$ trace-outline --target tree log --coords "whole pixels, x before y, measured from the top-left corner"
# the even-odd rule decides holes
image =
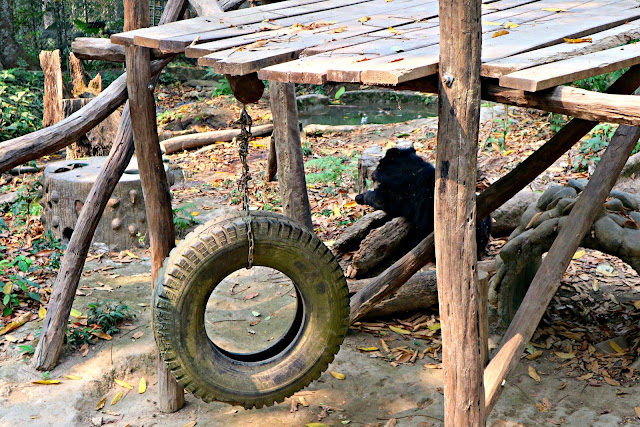
[[[518,363],[523,350],[533,335],[548,305],[558,289],[563,275],[581,241],[593,222],[599,210],[592,207],[602,205],[605,201],[619,176],[621,171],[640,137],[640,127],[620,126],[616,132],[589,182],[575,204],[564,226],[559,231],[558,235],[533,280],[525,297],[502,340],[502,345],[486,369],[484,377],[486,384],[486,411],[490,412],[503,390],[502,383]]]
[[[98,60],[114,62],[125,62],[125,51],[124,46],[113,44],[108,38],[98,38],[78,37],[72,43],[72,51],[77,58],[85,60]]]
[[[189,0],[189,2],[199,16],[210,16],[224,11],[222,9],[215,0]]]
[[[573,119],[552,138],[533,154],[479,195],[477,199],[478,217],[482,218],[490,214],[524,188],[537,176],[549,167],[566,151],[590,131],[598,123],[577,119]],[[434,260],[434,239],[433,232],[407,254],[378,276],[366,287],[352,297],[350,319],[353,323],[369,311],[375,304],[394,292],[424,265]],[[626,94],[632,94],[640,85],[640,66],[636,65],[629,70],[615,82],[611,86],[606,92]],[[431,89],[438,80],[431,78],[426,78],[415,82],[414,90]]]
[[[240,135],[240,131],[236,129],[223,130],[185,135],[175,137],[162,141],[160,145],[164,153],[169,154],[181,151],[200,147],[220,142],[229,142]],[[273,124],[257,126],[252,128],[252,133],[254,137],[260,137],[267,136],[273,132]]]
[[[44,74],[45,79],[43,103],[44,107],[43,116],[43,126],[45,127],[53,125],[63,119],[62,103],[64,96],[64,87],[62,75],[60,53],[59,49],[51,52],[42,50],[39,56],[40,64]]]
[[[366,214],[355,223],[347,228],[334,243],[331,247],[331,250],[335,256],[339,258],[346,253],[357,249],[364,238],[368,235],[370,231],[383,225],[388,220],[387,215],[384,211],[379,210]]]
[[[396,217],[387,222],[382,226],[371,231],[361,242],[358,250],[354,253],[350,264],[347,268],[346,277],[351,278],[364,274],[374,268],[380,263],[392,256],[403,244],[412,232],[412,228],[409,222],[403,217]]]
[[[275,139],[272,134],[270,140],[269,147],[269,151],[267,163],[267,170],[265,178],[266,182],[271,182],[275,181],[277,172],[277,163],[276,146]]]

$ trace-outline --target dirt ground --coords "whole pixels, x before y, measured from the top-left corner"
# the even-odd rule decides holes
[[[161,414],[157,407],[154,342],[150,325],[150,263],[148,258],[124,264],[115,262],[89,263],[85,271],[92,273],[81,280],[81,291],[87,295],[77,297],[74,308],[86,313],[88,303],[106,298],[126,301],[136,314],[136,318],[110,341],[102,340],[83,357],[78,351],[65,353],[60,365],[51,372],[51,377],[62,381],[57,385],[38,385],[30,382],[41,378],[42,373],[33,370],[14,349],[0,365],[0,426],[11,426],[26,422],[33,426],[88,426],[102,423],[117,426],[182,426],[194,421],[203,426],[299,426],[314,422],[329,425],[384,425],[394,418],[399,426],[443,426],[442,370],[431,368],[440,362],[427,357],[412,364],[391,365],[388,360],[361,352],[358,348],[380,346],[380,338],[373,334],[351,329],[336,359],[327,370],[345,374],[345,380],[338,380],[327,372],[317,381],[285,402],[267,408],[248,410],[219,403],[206,404],[187,394],[185,408],[174,414]],[[489,420],[489,426],[540,426],[544,425],[593,426],[640,425],[633,410],[640,400],[640,387],[629,382],[618,387],[607,384],[595,386],[571,376],[560,359],[546,352],[544,356],[532,362],[524,360],[507,382],[505,391]],[[389,347],[404,346],[421,350],[426,344],[390,333],[384,337]],[[12,334],[18,339],[35,332],[40,322],[31,322]],[[533,366],[542,379],[538,384],[528,373],[528,366]],[[148,388],[142,395],[137,392],[141,376],[145,378]],[[133,391],[116,384],[115,378],[135,386]],[[125,396],[115,404],[109,404],[118,391]],[[106,396],[106,404],[102,410],[96,410],[96,405]],[[297,410],[292,412],[292,400],[297,403]],[[64,376],[82,377],[72,381]],[[104,291],[106,282],[113,290]],[[246,310],[254,308],[248,300]]]

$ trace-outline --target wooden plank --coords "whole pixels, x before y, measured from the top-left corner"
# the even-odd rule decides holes
[[[347,5],[370,2],[375,0],[339,0],[301,1],[296,0],[291,3],[287,2],[281,2],[253,8],[229,12],[213,17],[201,17],[156,27],[112,35],[111,39],[113,43],[128,45],[134,43],[157,49],[160,40],[181,35],[193,35],[193,40],[201,33],[263,22],[262,21],[307,14],[316,11],[322,11]],[[277,9],[267,7],[279,5]]]
[[[531,68],[502,76],[499,80],[501,86],[533,92],[606,73],[635,65],[640,63],[640,44],[632,44],[610,49],[547,64]]]
[[[301,16],[300,25],[309,25],[315,22],[330,22],[335,24],[329,26],[308,30],[293,26],[272,31],[258,31],[262,25],[255,27],[256,33],[248,36],[195,45],[186,49],[185,53],[190,57],[199,57],[227,49],[232,49],[217,55],[212,55],[202,62],[210,66],[218,60],[225,59],[239,51],[232,48],[250,44],[258,40],[269,40],[262,50],[258,47],[252,48],[251,52],[263,50],[274,51],[274,44],[278,43],[284,49],[293,48],[299,52],[299,47],[305,48],[325,43],[327,40],[340,39],[373,32],[386,28],[413,22],[424,16],[425,3],[418,0],[408,0],[398,4],[393,18],[383,14],[374,15],[376,12],[388,9],[387,2],[381,1],[367,4],[367,11],[371,14],[367,23],[362,23],[352,14],[360,11],[362,6],[358,5],[342,8],[338,18],[326,21],[320,18],[326,18],[325,13]],[[437,15],[437,4],[434,0],[430,0],[432,16]],[[410,11],[423,10],[419,16],[413,16]],[[346,24],[352,32],[340,32]],[[281,25],[281,21],[277,20],[273,24]]]
[[[547,307],[560,285],[562,277],[581,241],[593,223],[599,211],[596,207],[602,206],[617,180],[624,165],[640,137],[640,127],[620,126],[612,139],[588,184],[580,195],[567,219],[560,224],[558,234],[554,242],[532,282],[521,305],[503,338],[501,347],[487,367],[484,376],[486,384],[486,403],[488,412],[492,409],[501,393],[504,381],[517,365],[524,349],[533,335]]]
[[[194,9],[195,9],[198,16],[209,16],[223,12],[222,8],[218,4],[216,0],[189,0],[189,2]]]
[[[632,11],[612,12],[607,15],[582,15],[569,18],[560,18],[531,26],[521,26],[510,31],[507,35],[493,38],[491,34],[486,34],[483,38],[482,62],[489,61],[506,57],[514,54],[552,45],[562,42],[566,38],[578,38],[597,31],[614,27],[630,19],[637,19],[640,15],[640,8]],[[368,64],[368,70],[362,72],[362,82],[366,84],[389,84],[393,85],[432,74],[437,67],[437,60],[433,59],[433,46],[403,54],[392,55]],[[414,58],[419,58],[423,61],[420,65]],[[377,62],[387,61],[379,66]]]
[[[484,63],[482,67],[482,76],[498,78],[503,75],[528,68],[595,52],[619,46],[633,40],[640,39],[640,20],[635,20],[610,29],[587,35],[592,39],[592,43],[563,43],[511,56],[501,59]]]

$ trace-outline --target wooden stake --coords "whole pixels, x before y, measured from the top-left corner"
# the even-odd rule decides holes
[[[486,394],[486,414],[490,412],[503,390],[502,383],[517,364],[524,348],[533,335],[547,307],[558,288],[563,275],[581,241],[593,222],[598,212],[594,207],[602,206],[618,178],[622,169],[640,137],[640,127],[620,126],[616,132],[589,182],[581,194],[539,269],[521,305],[503,338],[501,347],[486,369],[484,377],[487,385]]]
[[[435,225],[437,281],[442,329],[445,426],[485,426],[482,348],[479,325],[479,298],[475,228],[476,223],[475,188],[481,88],[480,72],[481,62],[481,1],[441,0],[439,4],[440,30],[440,45],[439,124],[437,144],[435,207]]]
[[[270,101],[274,125],[273,137],[275,138],[277,160],[278,180],[280,188],[281,199],[284,213],[313,231],[310,207],[306,186],[304,167],[295,91],[295,85],[291,83],[271,82],[270,84]]]

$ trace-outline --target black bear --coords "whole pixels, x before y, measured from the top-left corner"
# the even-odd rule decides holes
[[[414,148],[403,149],[391,148],[380,161],[372,177],[378,184],[378,188],[357,195],[355,199],[357,203],[371,206],[378,210],[382,210],[392,217],[404,217],[415,227],[418,233],[415,243],[420,241],[434,230],[434,208],[435,168],[430,164],[417,155]],[[476,230],[476,239],[479,253],[485,250],[488,243],[491,225],[491,218],[487,217],[478,222]]]

